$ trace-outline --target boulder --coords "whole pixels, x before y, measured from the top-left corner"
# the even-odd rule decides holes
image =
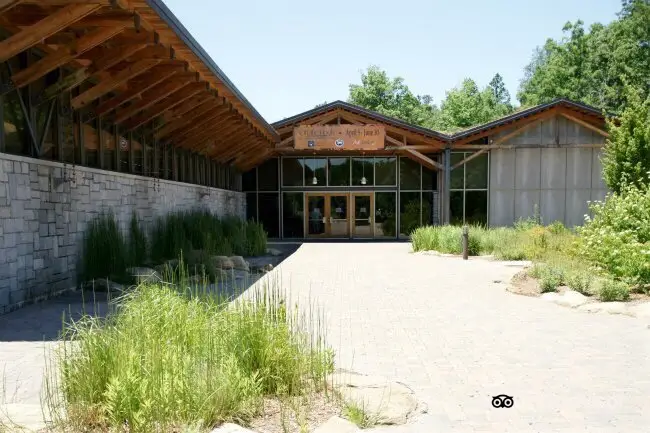
[[[234,270],[235,269],[240,270],[248,272],[249,270],[249,266],[248,262],[246,262],[242,256],[231,256],[229,258],[233,265]]]
[[[226,256],[213,256],[212,259],[216,267],[220,269],[232,269],[234,266],[233,262]]]
[[[163,281],[161,275],[155,270],[150,268],[144,267],[134,267],[127,269],[127,273],[132,276],[137,284],[145,284],[158,283]]]
[[[616,301],[618,302],[595,302],[582,305],[576,308],[579,310],[587,312],[592,313],[602,312],[612,314],[630,314],[625,303]]]
[[[254,431],[244,428],[236,424],[226,423],[212,430],[210,433],[255,433]]]
[[[590,298],[576,291],[570,291],[566,291],[556,303],[560,305],[572,308],[575,308],[591,301]]]
[[[405,424],[410,416],[414,415],[418,408],[418,402],[413,391],[402,383],[389,381],[379,376],[368,376],[346,371],[339,371],[332,374],[328,379],[328,383],[341,397],[346,403],[355,405],[363,409],[366,414],[377,424]]]
[[[360,431],[359,427],[355,424],[347,420],[341,418],[337,416],[334,416],[329,419],[323,424],[316,428],[313,433],[352,433]]]
[[[278,256],[282,255],[282,251],[279,250],[274,248],[267,248],[266,253],[269,255],[274,256]]]
[[[114,282],[107,279],[96,279],[89,281],[82,284],[82,288],[85,290],[91,290],[99,292],[122,292],[126,289],[123,285]]]

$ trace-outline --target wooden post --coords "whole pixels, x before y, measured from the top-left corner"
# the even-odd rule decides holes
[[[445,150],[444,159],[444,173],[443,196],[442,200],[443,204],[443,218],[442,220],[443,224],[450,224],[450,194],[451,172],[451,148],[447,147]]]
[[[468,260],[468,254],[469,256],[468,247],[469,249],[468,240],[468,226],[464,225],[462,229],[462,250],[463,260]]]
[[[141,148],[141,152],[142,164],[141,162],[142,173],[140,173],[144,176],[151,176],[150,172],[151,168],[148,163],[148,154],[146,148],[146,142],[144,133],[140,135],[139,134]],[[130,138],[132,135],[130,132]]]
[[[120,151],[121,146],[119,133],[117,124],[113,126],[114,132],[114,158],[116,166],[114,168],[117,172],[121,171],[121,161],[120,157],[121,149]]]
[[[128,158],[129,172],[132,174],[136,173],[135,172],[135,155],[133,141],[133,135],[130,131],[127,136],[128,143],[129,149],[128,154]],[[141,152],[142,154],[142,149]]]
[[[97,119],[95,132],[98,136],[97,135],[98,143],[98,148],[99,156],[98,154],[99,168],[101,169],[105,169],[105,159],[104,140],[102,130],[103,132],[102,118],[100,115]],[[82,114],[81,119],[82,121],[85,120]]]

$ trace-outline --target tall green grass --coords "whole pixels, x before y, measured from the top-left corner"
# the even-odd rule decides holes
[[[298,395],[324,387],[326,375],[333,370],[333,354],[323,343],[323,328],[320,321],[310,320],[311,333],[305,332],[305,320],[287,310],[278,284],[259,287],[253,296],[230,303],[205,291],[180,292],[171,287],[143,286],[119,299],[116,311],[105,320],[87,317],[65,327],[67,339],[55,353],[55,368],[46,379],[46,400],[50,413],[59,414],[58,424],[85,431],[94,428],[101,430],[127,428],[131,432],[171,431],[178,425],[197,425],[209,429],[224,421],[245,422],[261,411],[262,397]],[[320,324],[314,333],[313,323]]]
[[[83,253],[81,261],[81,278],[85,281],[97,278],[111,278],[115,280],[124,279],[125,270],[129,262],[129,255],[126,241],[112,213],[109,212],[98,216],[88,224],[83,243]]]

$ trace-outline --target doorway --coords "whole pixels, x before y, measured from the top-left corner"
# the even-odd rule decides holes
[[[374,210],[374,193],[351,193],[352,207],[352,212],[351,225],[352,237],[365,238],[370,238],[374,236],[374,226],[373,222]]]
[[[311,238],[326,237],[344,238],[349,236],[349,197],[347,193],[305,193],[306,210],[305,215],[305,230],[306,236]]]

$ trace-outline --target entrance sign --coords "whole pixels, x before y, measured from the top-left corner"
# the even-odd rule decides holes
[[[385,129],[383,125],[305,125],[294,128],[294,149],[331,150],[360,150],[367,151],[384,149]]]

